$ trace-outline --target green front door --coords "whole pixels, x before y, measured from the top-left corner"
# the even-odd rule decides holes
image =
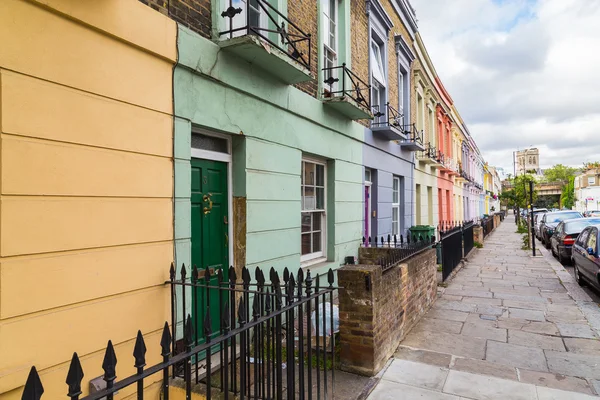
[[[225,282],[228,276],[229,256],[227,163],[197,159],[191,159],[192,170],[191,177],[191,231],[192,253],[191,257],[192,265],[197,267],[199,271],[199,285],[205,284],[204,275],[206,268],[212,273],[209,286],[218,287],[217,271],[222,268]],[[204,337],[204,316],[210,308],[213,335],[218,335],[221,320],[219,294],[218,289],[199,287],[193,294],[192,312],[195,319],[194,326],[197,337],[201,343]]]

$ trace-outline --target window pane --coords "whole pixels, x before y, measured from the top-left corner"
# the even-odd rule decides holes
[[[316,208],[319,209],[325,209],[325,203],[324,205],[325,199],[325,189],[323,188],[316,188],[316,202],[317,200]]]
[[[393,223],[397,223],[398,221],[398,217],[399,211],[398,207],[393,207],[392,210],[392,219]]]
[[[309,254],[311,253],[311,234],[309,233],[307,234],[302,234],[301,243],[301,247],[302,255]]]
[[[395,189],[393,192],[393,197],[392,202],[395,204],[399,203],[398,194],[398,193]]]
[[[370,182],[371,182],[371,170],[367,169],[365,171],[365,181]]]
[[[329,36],[330,36],[329,42],[329,46],[334,50],[336,50],[336,36],[335,38],[336,32],[336,25],[334,21],[330,20],[330,24],[329,22],[330,28],[330,32]]]
[[[301,216],[302,233],[303,232],[310,232],[311,228],[311,213],[302,213]]]
[[[325,174],[323,165],[317,164],[316,167],[316,185],[319,186],[324,186],[324,176]]]
[[[335,21],[337,12],[336,11],[337,7],[336,2],[338,0],[329,0],[329,14],[332,21]]]
[[[392,235],[397,235],[398,233],[398,224],[397,222],[393,222],[392,225]]]
[[[393,190],[397,192],[399,189],[399,180],[398,178],[394,178],[393,181]]]
[[[315,192],[315,188],[313,187],[305,187],[304,190],[305,193],[304,198],[304,210],[314,210],[316,206]]]
[[[322,213],[310,213],[313,215],[312,222],[312,230],[315,231],[321,231],[321,227],[322,223],[321,224],[322,218]]]
[[[312,253],[322,251],[321,233],[319,232],[317,232],[312,234],[312,246],[313,244]]]
[[[305,162],[304,165],[304,184],[307,185],[314,185],[315,179],[314,180],[315,170],[315,164],[307,162]]]

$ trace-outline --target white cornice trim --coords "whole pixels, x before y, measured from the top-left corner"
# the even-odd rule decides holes
[[[391,19],[379,1],[380,0],[366,0],[366,9],[367,15],[370,15],[371,9],[374,9],[378,15],[377,16],[385,25],[388,31],[394,26]]]

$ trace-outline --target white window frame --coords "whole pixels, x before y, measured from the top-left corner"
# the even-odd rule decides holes
[[[325,260],[327,252],[327,168],[326,161],[309,157],[302,157],[301,174],[301,225],[302,223],[302,213],[319,213],[321,218],[321,250],[316,252],[302,254],[302,237],[306,234],[310,235],[311,250],[312,248],[312,234],[316,232],[312,230],[312,215],[311,218],[311,231],[303,233],[301,227],[300,240],[300,244],[301,264],[313,264]],[[304,207],[304,193],[305,183],[302,183],[304,178],[305,163],[308,163],[323,166],[324,171],[323,182],[324,193],[323,204],[323,209],[305,210]],[[314,185],[307,185],[315,188],[315,198],[316,196],[316,176]]]
[[[594,176],[588,176],[587,178],[587,182],[588,186],[592,186],[596,185],[596,177]]]
[[[240,0],[242,12],[233,18],[233,28],[240,28],[245,26],[249,26],[249,22],[246,17],[247,15],[246,8],[250,6],[250,0]],[[256,10],[259,14],[259,27],[264,29],[269,27],[269,22],[268,18],[265,12],[260,7]],[[235,37],[243,36],[247,34],[247,30],[239,30],[241,31],[234,32],[232,36]],[[225,24],[226,28],[224,29],[229,29],[229,25],[228,20]],[[270,32],[263,32],[263,35],[268,36]],[[251,8],[256,9],[255,6]]]
[[[338,61],[339,38],[339,16],[340,0],[321,0],[322,32],[321,38],[323,43],[323,67],[337,67],[339,63]],[[329,70],[324,75],[324,80],[331,76],[340,79],[338,76],[337,70]],[[332,33],[330,27],[332,21],[334,25],[333,40],[334,38],[333,48],[330,44],[330,41]],[[331,91],[336,91],[337,84],[333,83],[331,86]],[[334,3],[335,7],[333,14],[331,12],[331,4]],[[328,61],[331,58],[331,66]],[[329,54],[333,57],[328,57]]]
[[[392,238],[394,234],[395,235],[400,236],[400,189],[401,191],[400,182],[400,178],[396,176],[393,177],[392,192],[392,228],[391,226],[392,234]],[[394,222],[394,210],[397,209],[397,220]],[[394,229],[394,223],[396,224],[396,229]],[[397,189],[394,188],[397,182]],[[396,195],[396,199],[394,199],[394,195]]]

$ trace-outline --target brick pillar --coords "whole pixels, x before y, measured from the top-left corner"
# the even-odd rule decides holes
[[[480,226],[477,225],[473,227],[473,240],[478,243],[483,244],[484,240],[483,235],[483,228]]]
[[[339,286],[345,289],[339,290],[340,346],[340,366],[342,370],[369,376],[374,375],[374,366],[375,360],[373,320],[374,316],[374,297],[373,284],[381,274],[381,267],[374,265],[352,265],[338,269],[337,273]]]

